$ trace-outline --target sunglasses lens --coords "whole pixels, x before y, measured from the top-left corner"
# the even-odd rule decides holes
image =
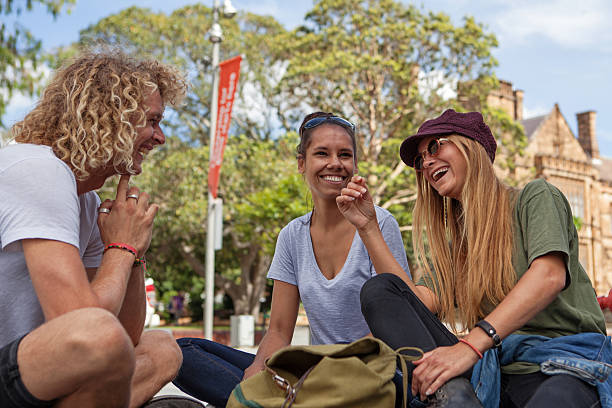
[[[328,117],[318,117],[310,120],[305,124],[304,125],[304,129],[310,129],[315,127],[319,125],[324,122],[327,118]]]
[[[438,151],[439,151],[440,145],[437,139],[432,139],[428,145],[427,150],[430,155],[433,156],[437,155]]]
[[[415,158],[414,162],[414,166],[415,170],[422,170],[423,166],[423,157],[420,155],[419,155]]]
[[[338,117],[329,117],[331,118],[327,118],[332,122],[335,123],[350,129],[354,131],[355,126],[350,122],[342,118]]]
[[[430,157],[436,156],[439,152],[440,146],[438,139],[432,139],[429,143],[426,150]],[[424,165],[424,158],[425,150],[423,153],[419,153],[416,157],[414,161],[414,168],[419,171],[423,169]]]
[[[340,117],[334,116],[324,116],[322,117],[317,117],[310,120],[304,124],[303,129],[311,129],[316,127],[320,125],[325,122],[330,123],[334,123],[341,126],[350,129],[353,133],[355,130],[355,125],[348,121]]]

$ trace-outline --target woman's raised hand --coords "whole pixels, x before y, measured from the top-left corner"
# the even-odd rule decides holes
[[[138,257],[143,257],[150,244],[152,236],[153,221],[158,209],[156,204],[149,204],[149,195],[145,192],[140,192],[137,187],[129,187],[129,176],[123,175],[120,179],[115,200],[106,200],[100,205],[100,209],[107,209],[111,212],[99,212],[98,225],[104,244],[117,243],[127,244],[136,248],[138,252]]]
[[[365,180],[362,176],[354,175],[346,187],[341,190],[341,194],[336,199],[337,205],[340,211],[346,219],[354,225],[358,229],[364,228],[373,220],[377,225],[376,214],[372,198],[366,186]]]

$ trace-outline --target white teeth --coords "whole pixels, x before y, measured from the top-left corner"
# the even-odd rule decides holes
[[[441,174],[442,173],[446,173],[448,170],[448,168],[446,167],[438,170],[432,174],[432,178],[433,178],[437,180],[437,176]]]
[[[324,180],[336,182],[338,182],[342,181],[342,177],[338,176],[323,176]]]

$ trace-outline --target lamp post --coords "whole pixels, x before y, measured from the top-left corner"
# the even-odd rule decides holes
[[[218,0],[213,0],[213,23],[209,32],[209,40],[212,44],[212,59],[211,64],[213,76],[210,111],[210,127],[209,160],[212,160],[212,154],[214,147],[214,141],[216,129],[217,117],[218,89],[219,73],[219,46],[223,39],[223,35],[219,20],[220,10],[224,18],[233,18],[236,14],[236,10],[232,5],[230,0],[224,0],[223,6],[221,7]],[[213,333],[214,283],[214,276],[215,250],[214,245],[215,239],[214,235],[215,227],[215,213],[217,210],[215,200],[209,189],[208,196],[207,242],[205,265],[205,297],[204,320],[204,338],[212,340]]]

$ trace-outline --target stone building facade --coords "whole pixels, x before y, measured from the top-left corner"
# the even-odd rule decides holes
[[[576,114],[578,133],[576,138],[557,104],[547,114],[530,118],[523,118],[523,91],[514,90],[511,83],[501,80],[500,89],[488,96],[488,104],[502,109],[523,125],[528,141],[525,156],[521,158],[517,168],[517,177],[527,179],[538,177],[544,178],[559,188],[566,196],[571,206],[573,214],[581,225],[579,232],[581,262],[591,279],[598,295],[606,295],[612,286],[612,158],[600,157],[596,132],[596,111],[587,111]]]

